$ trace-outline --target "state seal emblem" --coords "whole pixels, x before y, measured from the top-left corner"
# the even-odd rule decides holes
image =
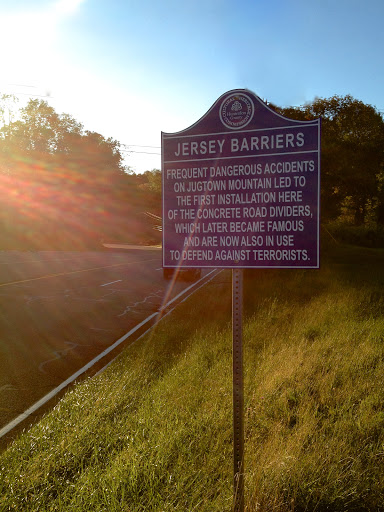
[[[254,105],[252,99],[244,93],[238,93],[225,98],[220,107],[220,119],[224,126],[234,130],[244,128],[252,119],[254,112]]]

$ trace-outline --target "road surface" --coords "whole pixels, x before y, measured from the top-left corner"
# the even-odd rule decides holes
[[[192,283],[177,280],[171,288],[170,282],[163,279],[161,264],[161,251],[155,248],[141,250],[137,248],[129,250],[106,250],[98,252],[68,252],[48,251],[34,252],[0,251],[0,429],[68,378],[150,315],[160,309],[163,303],[176,296]]]

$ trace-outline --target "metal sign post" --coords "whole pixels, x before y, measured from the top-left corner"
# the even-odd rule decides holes
[[[222,94],[202,118],[188,128],[175,133],[162,133],[163,268],[227,268],[233,271],[233,392],[235,512],[244,512],[244,409],[242,329],[242,268],[271,268],[319,268],[320,260],[319,234],[320,226],[320,118],[306,121],[286,118],[267,105],[250,90],[236,89]]]
[[[233,455],[234,467],[234,499],[233,508],[234,512],[243,512],[244,508],[244,390],[243,367],[242,317],[243,307],[243,269],[232,269],[232,320],[233,342],[233,430],[234,438],[233,443],[234,451]]]

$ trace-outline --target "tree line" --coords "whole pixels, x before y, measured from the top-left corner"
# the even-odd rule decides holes
[[[290,118],[300,120],[310,120],[322,116],[321,154],[321,209],[323,222],[339,219],[355,225],[373,224],[384,226],[384,125],[383,116],[375,107],[365,104],[349,95],[342,97],[336,95],[327,99],[317,98],[312,103],[299,107],[279,108],[273,107],[278,112]]]
[[[18,109],[14,97],[2,94],[0,102],[0,187],[2,198],[0,209],[0,249],[73,249],[100,248],[103,242],[148,243],[160,243],[160,233],[156,229],[156,216],[161,216],[161,170],[150,170],[138,175],[125,165],[120,143],[115,140],[84,129],[83,125],[68,114],[59,114],[44,100],[31,98],[23,108]],[[321,190],[321,211],[323,224],[338,219],[351,224],[384,226],[384,123],[382,114],[374,107],[347,95],[328,98],[318,98],[304,106],[283,108],[269,104],[276,112],[293,119],[306,120],[322,117]]]
[[[100,248],[103,242],[156,243],[160,241],[160,234],[153,229],[153,222],[145,214],[147,210],[159,216],[161,207],[159,170],[149,171],[143,174],[135,174],[125,165],[119,142],[111,138],[106,138],[98,133],[85,130],[83,125],[67,114],[58,114],[45,100],[31,99],[26,106],[17,111],[10,108],[11,97],[3,96],[0,100],[0,119],[2,126],[0,130],[0,185],[3,199],[0,208],[0,248],[77,249]]]

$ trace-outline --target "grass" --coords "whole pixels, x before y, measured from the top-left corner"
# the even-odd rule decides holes
[[[117,361],[96,378],[86,380],[68,393],[53,410],[0,455],[0,511],[91,511],[226,512],[232,508],[232,399],[230,272],[224,272],[205,289],[183,304],[142,341],[129,347]],[[322,269],[318,271],[291,270],[246,272],[245,287],[244,358],[245,378],[245,507],[247,512],[348,511],[384,511],[384,251],[338,246],[327,250]]]

